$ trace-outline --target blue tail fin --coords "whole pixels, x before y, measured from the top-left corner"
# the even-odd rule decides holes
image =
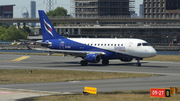
[[[63,39],[64,37],[57,33],[56,30],[55,30],[47,16],[43,10],[39,10],[39,15],[41,27],[42,34],[43,36],[43,40],[56,39]]]

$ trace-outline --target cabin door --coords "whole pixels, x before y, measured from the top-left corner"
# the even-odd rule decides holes
[[[61,41],[60,44],[60,50],[64,50],[64,41]]]

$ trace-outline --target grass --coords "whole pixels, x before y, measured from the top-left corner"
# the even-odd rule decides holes
[[[14,70],[4,69],[0,69],[0,84],[13,84],[28,83],[32,83],[49,82],[55,82],[70,81],[74,81],[91,80],[108,79],[126,78],[146,77],[149,76],[158,76],[155,74],[146,74],[128,73],[114,73],[96,72],[80,71],[76,71],[58,70],[32,70],[32,72],[31,74],[31,70]]]
[[[170,98],[164,99],[166,98],[151,98],[150,95],[150,91],[148,90],[142,90],[144,91],[140,90],[142,91],[118,91],[112,92],[100,93],[96,95],[92,95],[86,96],[82,94],[76,95],[64,95],[50,96],[34,98],[27,101],[179,101],[180,97],[180,95],[179,94],[175,95],[171,95],[173,96]]]
[[[180,61],[180,55],[157,55],[157,56],[149,58],[146,58],[143,60],[148,61]]]

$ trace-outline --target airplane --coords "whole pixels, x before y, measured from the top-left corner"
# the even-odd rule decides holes
[[[110,60],[118,59],[124,62],[130,62],[134,59],[138,60],[137,61],[137,66],[141,66],[140,60],[143,60],[143,58],[147,58],[152,57],[157,55],[156,51],[150,44],[143,40],[139,39],[135,39],[129,38],[130,39],[120,38],[66,38],[57,33],[53,26],[52,25],[49,19],[43,10],[38,10],[39,13],[41,28],[43,39],[44,40],[37,42],[39,43],[44,47],[48,48],[46,49],[35,49],[37,50],[46,51],[44,52],[49,52],[49,56],[50,55],[54,53],[64,53],[64,56],[70,55],[75,57],[79,57],[83,59],[80,62],[81,66],[87,66],[89,62],[90,63],[99,63],[102,59],[102,65],[108,65]]]

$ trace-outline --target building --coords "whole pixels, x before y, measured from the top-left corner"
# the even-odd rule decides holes
[[[159,44],[164,43],[165,45],[169,45],[169,43],[179,43],[180,41],[180,24],[179,19],[162,19],[167,17],[165,16],[168,15],[167,18],[178,18],[174,15],[179,15],[179,11],[178,6],[179,3],[177,3],[175,8],[174,5],[173,0],[170,0],[171,2],[168,0],[144,0],[142,7],[142,12],[144,13],[144,17],[149,18],[147,19],[143,19],[149,21],[148,23],[144,23],[142,18],[141,20],[136,19],[135,18],[136,22],[126,22],[122,23],[122,21],[117,21],[117,23],[112,22],[114,23],[108,22],[109,23],[99,21],[98,24],[90,22],[89,21],[88,23],[86,18],[83,19],[87,22],[85,23],[72,23],[70,20],[69,24],[62,24],[58,26],[55,26],[56,31],[60,34],[69,37],[87,37],[108,38],[112,37],[123,38],[138,38],[143,39],[150,43],[154,43]],[[76,17],[99,17],[100,12],[99,14],[99,0],[72,0],[74,4],[75,3],[74,10],[73,10]],[[35,28],[36,33],[37,33],[41,34],[41,30],[39,26]],[[102,15],[101,17],[109,17],[109,15]],[[134,14],[134,10],[133,12],[128,6],[130,12],[131,10],[133,15]],[[173,20],[173,22],[169,21],[166,20]],[[152,18],[158,18],[156,19],[150,19]],[[174,23],[174,20],[178,21]],[[113,15],[111,16],[117,16],[115,15],[111,14]],[[130,18],[128,21],[131,20]],[[116,18],[111,18],[114,19]]]
[[[139,11],[139,17],[142,18],[143,18],[143,4],[140,4]]]
[[[130,16],[129,10],[133,8],[134,8],[134,4],[135,0],[71,0],[71,11],[72,9],[71,14],[73,15],[77,18],[82,17],[82,18],[89,17],[110,16]]]
[[[164,24],[165,25],[159,24],[146,25],[142,24],[118,24],[100,25],[95,25],[81,24],[83,25],[75,24],[71,24],[65,25],[61,24],[60,26],[55,26],[56,32],[64,36],[78,38],[76,37],[81,37],[86,38],[84,37],[93,38],[116,38],[114,37],[121,38],[138,38],[143,39],[150,43],[168,43],[174,41],[172,42],[176,43],[180,42],[180,29],[179,25],[175,24],[174,25]],[[42,34],[40,25],[39,27],[35,27],[35,32],[38,34],[36,35],[40,35]]]
[[[16,6],[14,5],[0,5],[0,18],[13,18],[13,6]],[[13,25],[13,23],[8,23],[9,25]],[[0,24],[1,26],[1,22]]]
[[[13,6],[16,6],[14,5],[0,5],[0,18],[13,18]]]
[[[137,18],[137,15],[135,11],[133,10],[131,10],[129,11],[131,18]]]
[[[36,18],[36,2],[35,1],[31,1],[31,18]],[[31,23],[32,26],[35,26],[37,24],[35,23]]]
[[[143,1],[144,11],[143,9],[144,15],[143,13],[144,17],[145,18],[180,18],[180,0],[145,0]]]

